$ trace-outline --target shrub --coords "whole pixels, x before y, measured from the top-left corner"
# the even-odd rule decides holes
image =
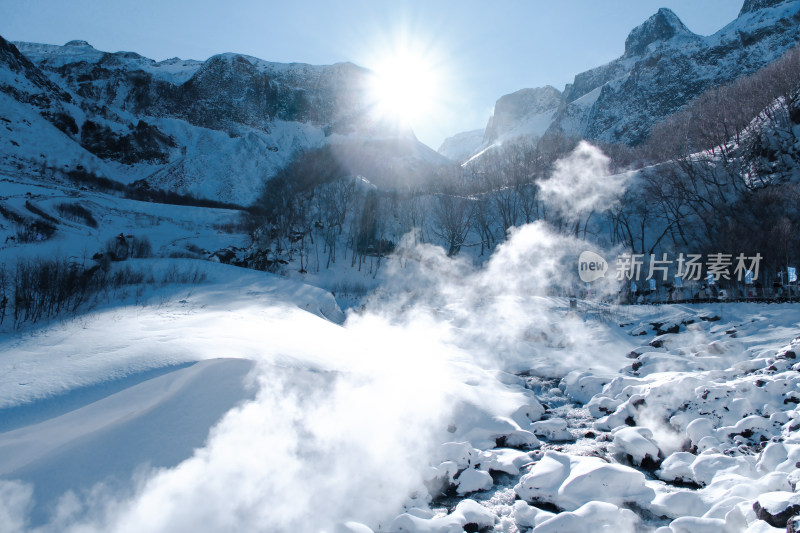
[[[56,206],[56,209],[61,217],[81,223],[93,228],[98,228],[98,223],[89,210],[80,204],[61,203]]]
[[[19,243],[26,243],[40,241],[49,239],[56,231],[56,226],[46,220],[35,220],[37,221],[26,220],[25,224],[17,230],[16,241]]]
[[[73,316],[82,310],[90,309],[103,295],[118,297],[126,292],[115,292],[126,287],[137,287],[140,292],[145,286],[158,283],[153,276],[129,266],[113,269],[104,269],[101,264],[89,266],[62,258],[54,259],[21,259],[14,265],[0,263],[0,325],[8,318],[16,330],[26,323],[33,323],[43,319],[61,316]],[[165,283],[197,284],[205,281],[206,275],[196,268],[188,271],[181,270],[173,264],[159,281]]]
[[[129,258],[145,258],[152,257],[152,245],[147,237],[139,237],[120,233],[118,236],[111,239],[105,245],[103,254],[113,261],[123,261]]]
[[[60,221],[35,205],[28,200],[26,200],[25,205],[26,209],[42,218],[43,219],[53,224],[59,224]]]

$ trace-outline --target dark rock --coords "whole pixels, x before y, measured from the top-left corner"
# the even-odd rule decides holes
[[[771,512],[767,509],[763,507],[759,501],[756,501],[753,505],[754,512],[759,519],[764,521],[774,527],[781,528],[787,527],[790,518],[794,517],[800,513],[800,503],[794,504],[787,502],[787,506],[778,512],[773,511]]]
[[[658,41],[666,41],[678,35],[689,37],[695,36],[670,9],[662,8],[655,14],[641,25],[631,31],[625,42],[625,55],[636,55],[644,53],[649,45]]]
[[[782,3],[787,0],[745,0],[743,5],[738,16],[742,16],[743,14],[752,12],[761,9],[775,6]]]

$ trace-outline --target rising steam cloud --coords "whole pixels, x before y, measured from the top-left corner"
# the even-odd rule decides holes
[[[276,353],[266,347],[257,366],[258,396],[228,413],[212,431],[205,446],[175,468],[141,472],[132,494],[116,495],[98,487],[90,494],[65,494],[49,522],[37,532],[113,532],[332,531],[352,519],[376,528],[391,520],[414,493],[423,493],[422,474],[436,445],[448,440],[447,425],[459,405],[472,404],[503,416],[519,399],[496,379],[497,372],[528,370],[547,376],[558,376],[574,368],[616,369],[625,362],[600,353],[593,346],[602,343],[606,354],[615,342],[603,329],[568,314],[563,302],[550,294],[574,282],[568,274],[584,243],[552,232],[541,222],[515,229],[483,268],[475,268],[465,260],[448,258],[442,248],[405,241],[383,271],[383,284],[364,312],[350,314],[343,333],[332,336],[324,352],[311,361],[288,351]],[[595,148],[583,142],[569,158],[558,165],[545,193],[565,208],[586,212],[613,200],[622,187],[622,179],[608,175],[608,160]],[[21,529],[34,496],[29,486],[6,482],[0,485],[0,517]],[[300,334],[296,340],[300,352],[306,339]]]
[[[613,207],[626,188],[629,178],[627,174],[611,175],[610,170],[610,159],[598,148],[582,140],[569,156],[556,162],[551,178],[540,183],[541,193],[544,201],[557,209],[563,216],[573,219],[594,211],[602,211]]]

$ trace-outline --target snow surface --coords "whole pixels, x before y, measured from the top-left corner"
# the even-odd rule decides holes
[[[656,531],[756,531],[772,526],[758,517],[793,506],[800,456],[797,362],[800,315],[793,305],[733,304],[609,308],[604,315],[570,314],[565,300],[532,296],[510,281],[525,267],[539,231],[536,226],[519,229],[482,270],[439,258],[432,246],[418,249],[430,277],[421,277],[410,259],[386,267],[385,289],[406,272],[420,290],[413,301],[385,294],[344,318],[328,292],[279,277],[209,262],[182,260],[208,275],[204,284],[155,287],[135,301],[101,306],[87,314],[3,337],[0,344],[0,513],[7,531],[465,531]],[[648,344],[666,322],[679,325],[668,343],[657,349]],[[151,259],[129,263],[152,272],[167,270],[175,260]],[[671,369],[664,371],[650,354],[672,355]],[[479,290],[465,295],[462,282]],[[497,279],[498,268],[512,278]]]

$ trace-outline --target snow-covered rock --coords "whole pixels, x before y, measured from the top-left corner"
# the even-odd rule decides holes
[[[402,514],[393,520],[389,526],[388,531],[408,533],[460,533],[469,526],[477,529],[493,527],[495,520],[495,516],[490,510],[471,499],[465,499],[458,503],[453,512],[445,516],[432,518],[421,518],[408,513]]]
[[[650,505],[649,510],[657,515],[672,518],[677,518],[683,516],[693,516],[698,517],[703,516],[709,509],[709,505],[697,491],[680,490],[678,491],[658,494]]]
[[[574,511],[561,513],[535,527],[533,533],[569,533],[579,531],[596,531],[609,533],[623,531],[633,531],[639,520],[636,514],[629,510],[620,508],[615,505],[599,501],[594,501],[585,504]]]
[[[602,391],[604,386],[611,382],[615,376],[611,375],[601,375],[579,370],[573,370],[562,379],[559,385],[564,390],[564,394],[572,400],[578,403],[585,404],[591,401],[593,397]]]
[[[519,500],[514,503],[513,510],[513,516],[517,525],[523,527],[533,528],[554,517],[556,514],[530,505],[524,501]]]
[[[511,475],[519,475],[521,468],[526,465],[532,462],[530,454],[528,453],[513,449],[501,449],[483,451],[478,458],[480,470],[488,472],[502,472]]]
[[[660,451],[657,444],[653,441],[653,432],[647,428],[639,427],[624,427],[613,432],[613,445],[616,452],[629,456],[634,464],[640,466],[656,466],[660,461]]]
[[[568,425],[567,421],[561,418],[552,418],[550,419],[537,421],[531,424],[531,431],[536,435],[545,438],[550,441],[564,441],[571,440],[574,438],[568,429]]]
[[[688,452],[675,452],[670,455],[661,463],[660,468],[656,473],[660,479],[670,482],[679,482],[681,483],[694,482],[694,473],[692,470],[692,465],[696,459],[695,455]]]
[[[784,491],[777,491],[761,494],[753,505],[753,508],[758,518],[766,522],[772,526],[782,528],[786,527],[789,519],[800,514],[800,494]]]
[[[670,523],[669,527],[673,533],[718,533],[725,530],[725,521],[722,519],[698,517],[686,517],[680,517],[674,520]]]
[[[463,471],[454,479],[457,486],[457,494],[463,495],[486,490],[492,487],[493,483],[491,475],[487,472],[470,468]]]
[[[473,446],[480,449],[490,449],[496,446],[509,446],[519,448],[536,448],[541,444],[532,431],[521,426],[531,426],[525,412],[536,413],[535,403],[528,406],[520,406],[512,416],[501,416],[490,413],[470,403],[463,403],[457,407],[452,419],[453,436],[463,441],[468,442]],[[514,415],[524,423],[522,425],[515,421]]]
[[[586,503],[597,500],[610,503],[621,504],[626,502],[649,503],[654,496],[653,490],[646,486],[644,474],[627,466],[610,464],[596,457],[571,456],[548,450],[542,457],[520,480],[514,489],[520,498],[531,503],[546,502],[566,510],[574,510]],[[604,488],[598,494],[597,483]]]

